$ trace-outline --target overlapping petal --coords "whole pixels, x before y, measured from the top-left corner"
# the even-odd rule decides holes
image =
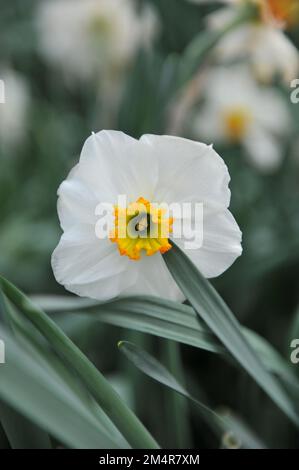
[[[182,138],[171,136],[146,135],[142,137],[141,142],[147,142],[157,157],[159,168],[159,178],[155,196],[155,201],[162,201],[168,203],[196,200],[201,203],[208,200],[215,203],[222,204],[227,207],[230,201],[230,192],[228,186],[230,178],[227,168],[222,159],[212,147],[202,143]]]
[[[202,246],[198,249],[186,249],[186,243],[191,241],[183,237],[184,238],[175,241],[178,245],[194,263],[205,277],[212,278],[219,276],[233,264],[237,257],[241,256],[242,250],[241,244],[242,234],[237,223],[229,210],[222,207],[210,206],[208,204],[204,206],[203,224],[198,229],[201,233],[197,234],[200,240],[202,234]]]
[[[121,292],[131,286],[136,282],[137,272],[126,258],[120,256],[108,239],[99,240],[96,236],[93,225],[80,224],[69,229],[62,235],[61,239],[52,256],[52,267],[57,281],[65,286],[68,290],[79,295],[93,298],[103,300],[115,297]]]

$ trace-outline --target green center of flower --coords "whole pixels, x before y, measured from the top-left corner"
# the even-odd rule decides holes
[[[89,22],[88,29],[90,33],[92,38],[96,41],[102,41],[106,39],[112,32],[112,25],[110,21],[106,18],[102,16],[98,15],[98,16],[93,17],[91,21]]]

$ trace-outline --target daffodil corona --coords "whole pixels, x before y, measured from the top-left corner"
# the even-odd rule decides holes
[[[52,256],[52,265],[56,279],[69,290],[81,296],[104,300],[121,295],[155,295],[165,298],[182,301],[184,297],[172,278],[163,260],[163,254],[172,248],[172,239],[192,260],[206,277],[216,277],[227,269],[241,253],[241,233],[228,208],[230,200],[229,175],[224,162],[211,146],[177,137],[146,135],[137,140],[117,131],[102,131],[89,137],[84,145],[79,162],[59,188],[58,212],[62,228],[64,232],[59,243]],[[202,219],[192,212],[184,211],[171,212],[167,209],[180,207],[185,205],[198,205],[204,209],[200,212]],[[195,243],[190,243],[190,232],[195,239]],[[181,231],[181,225],[190,229]],[[107,218],[101,216],[107,211]]]
[[[117,243],[121,255],[125,255],[134,260],[140,260],[142,250],[145,250],[147,256],[151,256],[158,252],[163,254],[171,249],[171,245],[167,237],[172,230],[173,218],[165,218],[163,209],[153,207],[150,202],[141,197],[136,202],[132,203],[126,208],[115,207],[114,211],[115,221],[114,228],[110,236],[111,241]]]
[[[243,139],[246,134],[250,124],[252,121],[252,114],[250,108],[245,106],[238,106],[237,104],[229,106],[223,112],[222,118],[225,126],[228,139],[234,142],[239,142]]]

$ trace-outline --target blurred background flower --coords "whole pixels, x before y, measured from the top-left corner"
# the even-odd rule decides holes
[[[29,101],[28,88],[24,78],[13,70],[4,67],[0,67],[1,78],[4,84],[4,101],[0,106],[0,141],[3,146],[3,152],[11,153],[12,151],[16,151],[16,146],[21,144],[22,139],[26,137],[27,117]]]
[[[299,17],[297,0],[223,0],[228,6],[210,15],[208,19],[208,23],[212,29],[222,28],[232,20],[238,13],[240,9],[251,3],[257,6],[257,19],[250,21],[241,25],[230,32],[219,45],[218,49],[218,53],[220,60],[231,60],[245,57],[249,57],[255,72],[260,79],[267,82],[271,80],[278,73],[287,83],[294,78],[299,69],[299,55],[297,49],[285,34],[284,30],[296,26],[299,22]],[[208,3],[214,3],[212,0]]]
[[[49,63],[60,69],[67,84],[73,87],[79,80],[87,86],[94,85],[98,90],[95,94],[94,99],[101,93],[103,112],[106,116],[107,125],[111,123],[111,118],[119,102],[124,82],[124,75],[132,63],[133,59],[140,50],[151,46],[158,30],[158,19],[154,9],[148,4],[138,8],[134,0],[87,0],[83,2],[79,0],[49,0],[41,2],[37,10],[36,19],[36,25],[41,52]]]
[[[120,73],[130,64],[139,48],[150,44],[156,29],[156,17],[149,5],[143,8],[138,12],[134,0],[84,0],[51,0],[41,2],[37,14],[37,25],[40,35],[40,43],[42,51],[50,61],[62,68],[69,80],[108,79],[119,78]]]
[[[51,270],[50,257],[61,236],[56,212],[57,188],[77,161],[84,141],[90,133],[107,127],[124,131],[135,138],[147,133],[164,134],[172,128],[178,105],[188,93],[188,105],[181,117],[177,131],[183,137],[209,141],[225,160],[231,174],[232,212],[243,232],[243,254],[229,270],[213,283],[242,323],[263,335],[288,359],[290,339],[299,332],[294,327],[299,298],[299,164],[299,104],[291,104],[289,83],[277,80],[276,71],[285,78],[297,78],[299,35],[298,23],[287,28],[263,22],[240,26],[238,32],[222,38],[218,48],[221,54],[209,54],[203,66],[185,84],[184,90],[177,90],[175,78],[181,66],[185,50],[198,36],[205,33],[210,15],[220,14],[223,3],[170,0],[13,0],[9,2],[1,0],[0,29],[0,79],[5,80],[7,104],[0,104],[0,272],[29,293],[65,294],[64,289],[56,283]],[[224,405],[239,415],[272,447],[298,447],[298,436],[285,418],[246,375],[215,356],[200,350],[183,346],[182,351],[187,383],[196,395],[206,397],[213,407]],[[68,320],[68,332],[101,370],[124,388],[139,415],[164,447],[175,447],[175,429],[168,406],[170,394],[130,369],[111,346],[121,337],[143,343],[149,351],[161,353],[161,341],[148,335],[140,335],[102,324],[85,324]],[[185,446],[215,447],[215,440],[192,408],[190,427],[185,433]],[[259,75],[273,83],[257,84],[252,73],[252,61],[259,64]],[[235,12],[236,4],[223,7],[230,15]],[[289,365],[298,374],[298,366]],[[239,68],[240,55],[244,63]]]
[[[205,100],[205,105],[194,115],[194,137],[209,142],[217,143],[222,142],[234,145],[241,144],[244,148],[246,154],[257,168],[266,171],[270,171],[277,168],[282,161],[286,141],[291,132],[292,122],[288,106],[284,98],[276,88],[261,86],[255,81],[247,66],[241,65],[235,65],[228,68],[220,67],[213,69],[207,74],[204,88],[201,93]]]

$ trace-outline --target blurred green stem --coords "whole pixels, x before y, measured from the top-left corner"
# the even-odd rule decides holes
[[[170,431],[171,438],[174,442],[171,442],[171,448],[186,449],[191,448],[191,436],[188,412],[188,404],[186,399],[173,391],[166,391],[166,407],[167,421]],[[180,351],[180,345],[173,341],[163,341],[163,348],[165,363],[166,367],[183,386],[185,385],[185,380]]]
[[[121,356],[123,363],[123,367],[126,374],[129,378],[132,384],[134,400],[134,411],[141,417],[146,411],[147,422],[151,417],[151,404],[149,403],[146,404],[146,409],[144,409],[144,396],[146,391],[151,384],[140,379],[140,373],[125,357]],[[151,349],[151,336],[143,334],[137,331],[131,330],[126,330],[125,337],[129,338],[129,341],[137,345],[141,348],[146,350]]]
[[[231,22],[227,23],[223,29],[207,30],[195,37],[187,47],[182,57],[179,70],[178,85],[178,89],[182,88],[188,81],[192,79],[198,68],[205,59],[210,50],[218,44],[224,36],[246,22],[253,21],[258,15],[258,10],[256,5],[249,3],[239,8],[239,13],[235,15]]]
[[[53,348],[58,354],[66,359],[69,364],[78,375],[87,387],[89,391],[133,448],[139,448],[148,449],[159,448],[157,443],[139,420],[134,414],[123,402],[101,373],[51,319],[41,310],[33,305],[29,299],[11,283],[0,276],[0,286],[4,293],[50,343]]]

